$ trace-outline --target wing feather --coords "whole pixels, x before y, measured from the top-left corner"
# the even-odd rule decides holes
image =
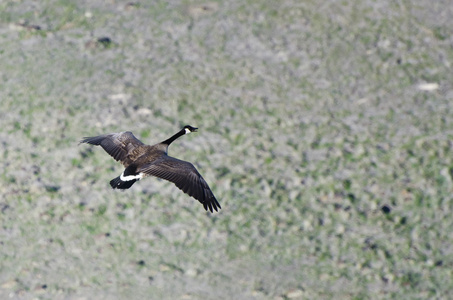
[[[191,163],[168,156],[153,162],[145,165],[138,169],[137,172],[142,172],[148,175],[154,176],[172,182],[185,193],[191,196],[203,204],[204,208],[211,211],[220,209],[221,207],[205,180]]]
[[[114,133],[108,134],[92,137],[86,137],[81,140],[80,143],[87,143],[93,145],[99,145],[110,155],[117,161],[121,161],[126,166],[126,159],[131,152],[138,147],[144,145],[144,144],[133,135],[132,132],[121,132],[119,133]]]

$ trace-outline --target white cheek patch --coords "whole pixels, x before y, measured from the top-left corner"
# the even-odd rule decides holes
[[[188,134],[192,132],[187,128],[185,128],[185,134]]]
[[[138,175],[132,175],[124,176],[124,172],[120,175],[120,179],[123,181],[139,180],[143,178],[143,173],[139,173]]]

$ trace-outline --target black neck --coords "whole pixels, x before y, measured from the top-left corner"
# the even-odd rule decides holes
[[[178,132],[174,135],[168,139],[160,143],[163,144],[169,145],[178,138],[185,134],[185,129],[182,129],[182,130]]]

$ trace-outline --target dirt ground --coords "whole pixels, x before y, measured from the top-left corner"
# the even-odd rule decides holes
[[[453,287],[453,166],[451,137],[453,132],[453,7],[449,1],[212,1],[113,1],[18,0],[0,1],[0,299],[451,299]],[[109,181],[124,170],[100,148],[78,143],[82,137],[129,130],[149,145],[166,139],[187,124],[200,128],[198,132],[178,139],[170,148],[168,154],[193,163],[213,190],[223,209],[217,213],[206,213],[201,204],[166,181],[148,177],[124,192],[110,189]]]

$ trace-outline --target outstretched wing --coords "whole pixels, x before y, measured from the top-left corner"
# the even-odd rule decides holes
[[[87,143],[93,145],[99,145],[110,155],[117,161],[121,161],[125,166],[127,163],[126,159],[131,152],[138,147],[144,145],[144,144],[133,135],[132,132],[122,132],[118,133],[114,133],[102,135],[94,137],[86,137],[81,140],[80,143]]]
[[[196,169],[191,163],[168,156],[164,156],[163,158],[151,163],[145,165],[138,169],[137,172],[142,172],[146,174],[161,178],[172,182],[185,193],[191,196],[203,204],[204,208],[213,212],[213,210],[218,211],[221,207],[211,190],[206,182]]]

